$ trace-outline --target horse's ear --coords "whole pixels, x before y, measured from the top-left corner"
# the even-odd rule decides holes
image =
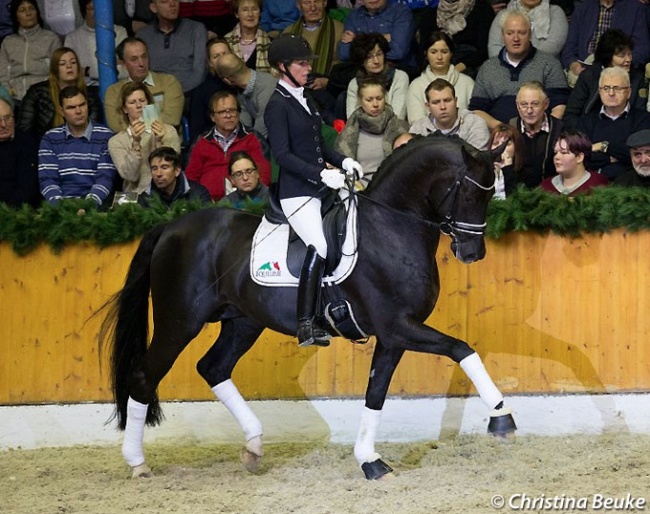
[[[492,149],[488,150],[489,153],[493,162],[495,161],[499,161],[501,158],[502,153],[504,152],[509,141],[510,140],[506,140],[500,145]]]

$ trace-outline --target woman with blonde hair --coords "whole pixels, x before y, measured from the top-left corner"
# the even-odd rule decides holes
[[[98,86],[86,86],[83,73],[76,54],[73,50],[67,47],[60,47],[51,54],[48,79],[31,86],[24,98],[19,112],[18,127],[25,132],[29,132],[39,139],[50,129],[63,124],[63,118],[58,108],[60,91],[66,87],[74,85],[83,91],[87,91],[89,115],[91,121],[99,122],[103,120],[102,108]]]

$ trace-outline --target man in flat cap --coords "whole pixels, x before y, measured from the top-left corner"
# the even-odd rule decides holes
[[[615,185],[631,187],[650,187],[650,129],[643,129],[632,134],[628,137],[626,144],[629,149],[632,166],[617,177],[614,183]]]

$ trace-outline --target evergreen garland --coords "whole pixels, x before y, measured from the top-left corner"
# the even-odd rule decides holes
[[[208,207],[197,202],[176,201],[170,209],[157,200],[147,209],[135,204],[121,205],[108,212],[99,211],[91,200],[66,200],[55,206],[44,204],[35,210],[25,205],[17,210],[0,203],[0,242],[7,242],[18,255],[25,255],[41,244],[47,244],[57,253],[70,244],[89,242],[101,247],[128,242],[138,238],[155,225],[169,221],[189,212],[203,208],[228,208],[227,203]],[[532,190],[520,189],[505,200],[491,200],[488,210],[486,236],[497,239],[507,233],[531,231],[539,233],[553,232],[563,236],[576,237],[584,233],[601,233],[620,228],[633,232],[650,228],[650,190],[639,188],[602,187],[593,189],[591,194],[572,197],[550,194],[538,189]],[[252,202],[245,209],[256,214],[262,214],[264,208]]]

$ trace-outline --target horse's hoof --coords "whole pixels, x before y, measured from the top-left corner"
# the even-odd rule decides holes
[[[152,478],[155,476],[151,470],[147,465],[143,463],[143,464],[136,466],[132,468],[132,478]]]
[[[498,410],[492,411],[488,427],[488,433],[499,439],[506,439],[512,436],[513,438],[517,427],[511,412],[511,409],[505,407]]]
[[[385,478],[391,478],[387,475],[392,474],[393,470],[391,467],[380,459],[378,459],[372,462],[364,462],[361,466],[367,480],[377,480]]]
[[[247,471],[254,473],[258,472],[261,464],[262,459],[262,455],[259,455],[249,450],[248,448],[244,447],[241,453],[241,460],[243,464]]]

